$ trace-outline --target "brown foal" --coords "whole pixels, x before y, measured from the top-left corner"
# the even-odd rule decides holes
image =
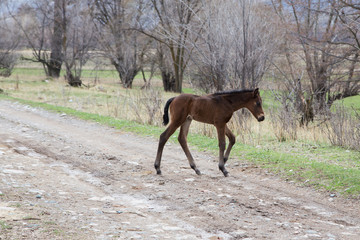
[[[176,97],[169,99],[166,104],[164,110],[164,125],[168,124],[169,120],[168,111],[170,106],[170,112],[171,122],[167,129],[160,135],[160,137],[156,159],[154,164],[157,174],[161,174],[160,166],[163,149],[165,144],[171,135],[181,126],[178,138],[180,144],[187,158],[192,169],[199,175],[201,174],[194,161],[187,144],[187,137],[190,125],[192,120],[214,125],[217,129],[219,148],[219,168],[226,178],[229,174],[225,168],[225,164],[229,157],[231,149],[235,143],[235,136],[226,125],[231,118],[234,112],[242,108],[247,108],[259,122],[265,119],[264,113],[262,107],[262,100],[259,93],[259,89],[257,88],[254,90],[240,90],[216,93],[204,96],[200,96],[189,94],[182,94]],[[225,136],[229,138],[229,143],[225,153],[226,144]]]

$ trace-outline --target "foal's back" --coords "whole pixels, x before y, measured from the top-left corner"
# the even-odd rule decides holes
[[[213,124],[218,121],[228,121],[231,117],[233,112],[229,103],[220,96],[215,95],[211,95],[201,96],[190,94],[182,94],[175,98],[171,106],[170,112],[171,110],[172,117],[181,116],[189,117],[197,121],[206,123]]]

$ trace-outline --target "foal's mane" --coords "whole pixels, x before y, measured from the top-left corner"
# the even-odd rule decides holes
[[[238,94],[253,92],[255,90],[249,89],[246,89],[242,90],[234,90],[226,91],[216,92],[211,95],[217,96],[222,95]]]

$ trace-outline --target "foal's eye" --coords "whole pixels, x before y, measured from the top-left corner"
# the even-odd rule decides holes
[[[258,102],[256,102],[256,106],[259,107],[261,106],[261,104],[258,100]]]

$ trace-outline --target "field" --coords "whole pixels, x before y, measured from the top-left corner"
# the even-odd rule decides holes
[[[276,122],[271,114],[279,105],[273,97],[270,91],[261,90],[267,120],[259,124],[251,117],[244,117],[240,114],[236,115],[229,124],[237,137],[237,142],[233,149],[231,156],[231,161],[260,167],[276,174],[287,181],[351,198],[360,198],[360,155],[359,151],[331,145],[324,127],[315,123],[303,128],[297,127],[295,137],[287,137],[279,142],[279,131],[283,130]],[[62,78],[53,80],[45,77],[41,68],[16,68],[11,78],[0,78],[0,87],[4,92],[0,97],[47,109],[53,111],[75,116],[82,119],[89,120],[146,136],[158,137],[164,129],[162,125],[162,111],[165,101],[176,94],[162,92],[160,77],[155,77],[152,81],[152,88],[148,90],[140,90],[144,82],[139,75],[135,81],[133,89],[124,89],[120,86],[116,71],[108,70],[94,72],[86,69],[83,74],[86,87],[76,88],[69,88]],[[192,148],[217,154],[217,146],[216,133],[213,127],[198,123],[193,123],[190,129],[189,142]],[[360,112],[360,96],[344,99],[341,104]],[[188,82],[183,92],[201,94],[199,91],[194,91]],[[173,135],[171,141],[177,142],[177,134]]]

